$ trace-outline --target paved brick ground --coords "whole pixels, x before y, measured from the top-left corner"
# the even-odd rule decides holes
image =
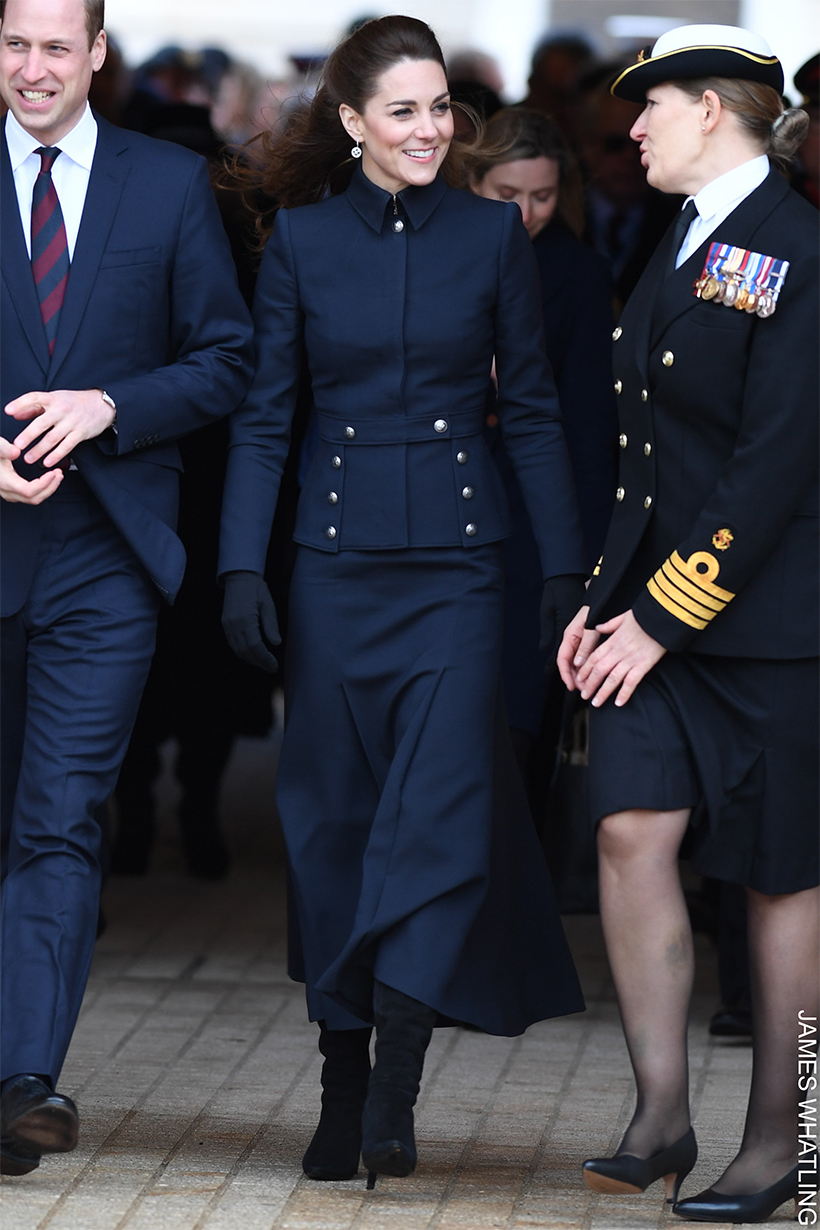
[[[408,1180],[380,1180],[376,1192],[366,1193],[363,1178],[343,1184],[311,1184],[301,1174],[300,1159],[317,1118],[319,1062],[314,1028],[306,1022],[301,989],[286,978],[282,873],[268,816],[273,758],[249,743],[239,750],[226,785],[224,808],[237,819],[231,834],[241,858],[231,880],[219,886],[196,883],[179,871],[170,814],[174,792],[164,787],[163,842],[158,855],[159,870],[144,880],[112,879],[105,896],[109,927],[100,941],[79,1025],[60,1087],[78,1101],[82,1118],[81,1142],[74,1154],[48,1159],[34,1175],[0,1184],[2,1230],[405,1230],[535,1230],[639,1230],[683,1224],[665,1210],[661,1183],[640,1197],[595,1197],[580,1182],[581,1160],[613,1149],[631,1110],[631,1084],[597,919],[577,918],[566,921],[590,1008],[585,1014],[538,1025],[514,1041],[458,1030],[437,1030],[428,1057],[417,1119],[420,1165]],[[709,1041],[705,1025],[715,1005],[714,960],[703,943],[691,1029],[694,1108],[702,1159],[685,1187],[691,1193],[709,1185],[737,1147],[751,1063],[748,1047]],[[783,1225],[792,1213],[786,1205],[771,1225]]]

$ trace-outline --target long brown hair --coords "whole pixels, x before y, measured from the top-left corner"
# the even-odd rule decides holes
[[[444,57],[435,35],[426,23],[407,16],[388,16],[366,22],[338,44],[325,63],[319,88],[312,100],[289,111],[274,131],[262,133],[246,145],[233,162],[232,172],[253,208],[260,193],[276,206],[292,207],[312,203],[347,190],[356,164],[351,156],[352,141],[341,123],[339,105],[345,103],[361,114],[369,101],[378,91],[380,77],[402,60],[438,62],[446,73]],[[452,186],[467,187],[467,177],[462,150],[454,139],[442,167],[441,176]],[[263,213],[256,204],[257,228],[263,243],[271,233],[273,209]],[[255,144],[259,147],[254,151],[247,148]]]
[[[482,142],[468,155],[469,166],[473,180],[480,183],[491,168],[515,161],[544,157],[559,163],[559,187],[556,213],[577,236],[583,229],[583,189],[577,162],[566,141],[555,123],[541,112],[526,107],[510,107],[497,112],[487,123]]]

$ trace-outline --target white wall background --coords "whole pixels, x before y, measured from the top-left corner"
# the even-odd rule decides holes
[[[277,77],[288,74],[288,53],[328,51],[353,19],[364,14],[407,13],[429,22],[438,34],[446,53],[469,46],[495,54],[502,64],[510,100],[523,96],[532,47],[549,26],[551,0],[401,0],[396,4],[383,4],[375,0],[107,0],[107,26],[119,39],[131,64],[147,59],[161,44],[175,43],[192,48],[218,44],[237,57],[251,61],[266,74]],[[784,61],[788,89],[794,70],[820,48],[820,3],[816,0],[740,0],[740,23],[760,32]],[[639,0],[615,0],[606,6],[611,16],[646,15],[649,7],[660,17],[703,20],[703,4],[687,0]],[[580,15],[591,0],[575,0],[574,8]],[[602,2],[594,0],[597,17]]]

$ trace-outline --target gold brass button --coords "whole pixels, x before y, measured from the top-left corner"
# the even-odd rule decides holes
[[[626,433],[621,433],[619,437],[619,444],[622,449],[624,449],[627,447],[628,439]]]
[[[645,509],[649,509],[652,503],[652,496],[647,496],[644,501],[644,505]]]
[[[673,366],[674,360],[674,354],[669,350],[665,350],[662,355],[662,362],[664,366],[669,367]]]
[[[648,399],[648,389],[641,389],[641,398],[642,402],[646,402]]]
[[[617,380],[614,385],[614,387],[616,394],[620,394],[622,391],[623,385],[621,380]]]
[[[647,457],[651,456],[652,448],[651,443],[647,442],[644,446],[644,452]]]
[[[612,334],[612,340],[617,341],[621,337],[623,332],[622,327],[617,326]]]
[[[623,501],[625,494],[625,489],[622,487],[618,487],[616,491],[616,500],[619,502]]]

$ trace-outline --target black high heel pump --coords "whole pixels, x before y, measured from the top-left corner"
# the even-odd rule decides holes
[[[772,1215],[779,1206],[790,1199],[797,1201],[798,1191],[798,1166],[765,1190],[751,1194],[722,1194],[710,1188],[696,1196],[676,1203],[673,1208],[674,1213],[687,1219],[709,1222],[756,1223],[769,1221]]]
[[[641,1159],[629,1154],[617,1155],[613,1157],[587,1160],[583,1166],[583,1175],[586,1185],[595,1192],[607,1194],[623,1194],[643,1192],[660,1178],[665,1178],[667,1203],[672,1203],[677,1200],[681,1184],[691,1171],[696,1163],[698,1152],[694,1131],[690,1126],[686,1134],[673,1144],[646,1159]]]

